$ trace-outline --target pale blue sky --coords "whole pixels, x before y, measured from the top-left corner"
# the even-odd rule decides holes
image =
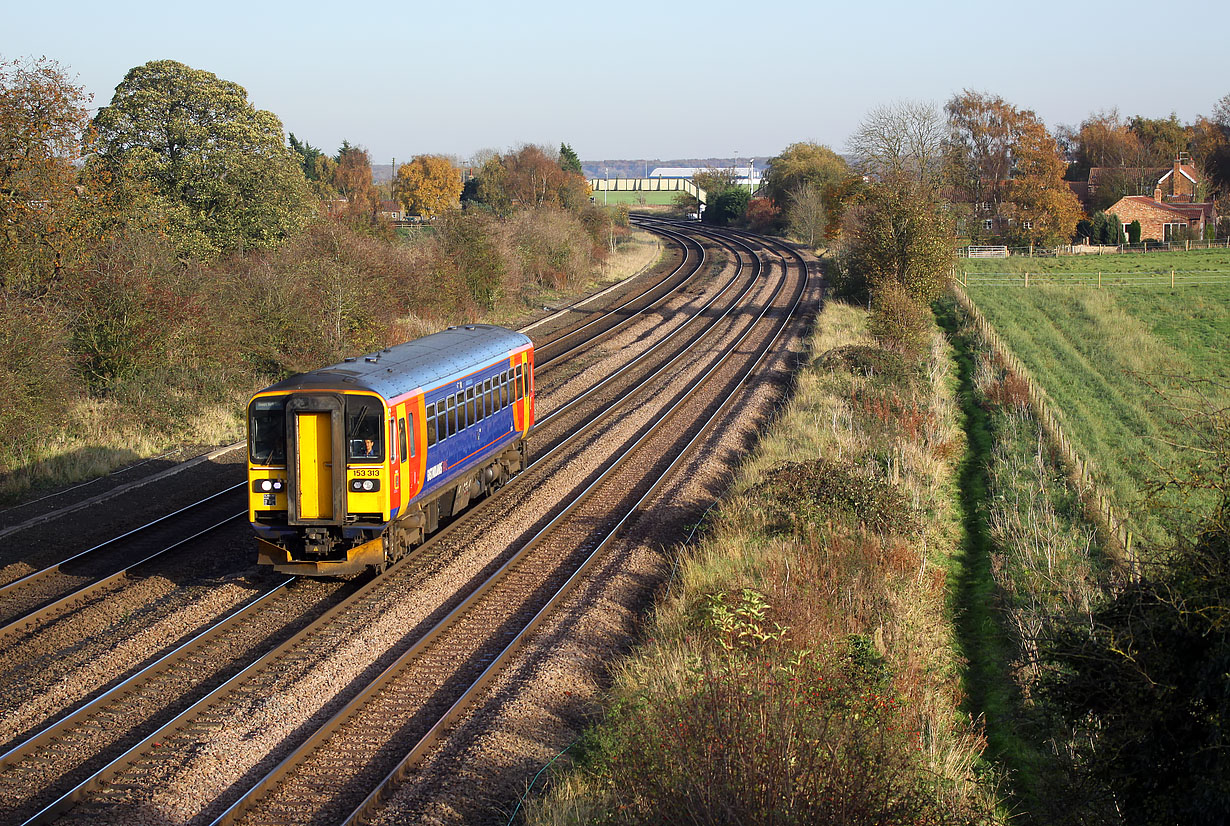
[[[1181,3],[959,2],[940,4],[871,0],[835,2],[676,2],[568,3],[539,0],[502,3],[433,1],[407,4],[214,2],[189,5],[163,2],[15,3],[0,22],[0,58],[46,55],[62,64],[104,106],[128,69],[150,60],[171,58],[243,85],[255,106],[273,111],[296,136],[332,153],[343,139],[366,147],[377,164],[431,151],[465,157],[482,148],[507,149],[523,143],[572,144],[582,159],[773,155],[794,141],[813,140],[840,149],[869,108],[901,98],[944,101],[964,87],[989,92],[1037,112],[1049,125],[1078,123],[1093,111],[1116,107],[1125,115],[1165,116],[1174,111],[1183,122],[1208,112],[1230,89],[1230,4],[1208,0]]]

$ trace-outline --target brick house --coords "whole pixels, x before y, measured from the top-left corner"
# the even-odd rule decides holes
[[[1107,209],[1107,213],[1115,214],[1123,224],[1126,233],[1128,224],[1139,220],[1142,230],[1141,238],[1169,242],[1179,230],[1187,230],[1196,238],[1200,238],[1208,225],[1216,225],[1217,217],[1215,203],[1181,202],[1165,203],[1162,187],[1155,188],[1154,197],[1142,196],[1126,196]]]
[[[1174,160],[1170,167],[1094,167],[1089,170],[1087,181],[1070,181],[1069,185],[1084,207],[1089,211],[1099,189],[1106,185],[1127,182],[1142,196],[1160,187],[1163,202],[1196,203],[1201,182],[1198,170],[1190,164],[1184,155]]]

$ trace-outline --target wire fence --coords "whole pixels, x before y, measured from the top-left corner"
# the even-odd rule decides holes
[[[1185,286],[1218,285],[1230,284],[1230,270],[1158,270],[1126,273],[1110,271],[1052,272],[972,272],[954,269],[954,278],[967,288],[988,287],[1018,287],[1025,288],[1037,286],[1084,287],[1129,287],[1138,286],[1175,288]]]
[[[959,303],[972,320],[976,329],[1007,368],[1021,378],[1027,386],[1030,407],[1050,445],[1061,457],[1077,486],[1079,496],[1096,523],[1103,528],[1122,554],[1124,567],[1129,571],[1135,572],[1137,561],[1133,553],[1134,533],[1129,523],[1130,516],[1124,508],[1116,508],[1110,495],[1098,481],[1098,473],[1094,463],[1079,453],[1051,410],[1049,398],[959,284],[955,290]]]
[[[1049,258],[1067,256],[1128,254],[1187,251],[1206,249],[1230,249],[1230,237],[1221,240],[1207,241],[1183,241],[1167,242],[1147,241],[1137,244],[1105,245],[1061,245],[1052,247],[1034,246],[972,245],[957,248],[957,256],[964,258],[1001,258],[1018,257]]]

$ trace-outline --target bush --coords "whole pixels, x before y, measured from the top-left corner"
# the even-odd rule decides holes
[[[907,532],[918,526],[918,516],[900,488],[884,480],[867,475],[850,466],[825,459],[817,459],[808,462],[779,464],[765,473],[763,480],[755,489],[770,520],[780,527],[793,529],[810,524],[821,524],[831,521],[847,521],[876,532]]]
[[[933,323],[933,316],[930,309],[912,296],[905,287],[895,282],[888,282],[873,289],[871,314],[869,322],[869,332],[884,346],[910,357],[921,355],[929,345]]]
[[[60,318],[42,305],[32,302],[24,306],[0,299],[0,352],[5,353],[0,365],[0,446],[0,473],[11,469],[19,455],[40,444],[65,423],[72,402],[81,396],[81,385],[74,377],[74,366],[67,344],[68,334]]]
[[[942,795],[919,778],[917,732],[906,731],[897,701],[888,692],[877,657],[865,646],[844,657],[834,655],[825,661],[801,652],[793,665],[774,665],[767,659],[720,654],[695,663],[687,679],[668,692],[643,695],[616,707],[613,716],[618,748],[609,761],[611,787],[616,805],[608,821],[623,824],[656,823],[695,824],[951,824],[973,821],[971,813],[941,802]]]
[[[1127,232],[1128,243],[1134,245],[1139,244],[1141,239],[1142,229],[1140,222],[1138,220],[1134,220],[1128,225]]]

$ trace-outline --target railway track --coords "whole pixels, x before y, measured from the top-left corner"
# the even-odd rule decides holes
[[[236,691],[225,705],[233,711],[235,707],[260,706],[263,698],[278,696],[282,682],[291,678],[286,675],[307,673],[322,661],[318,655],[299,653],[288,660],[282,659],[278,668],[265,668],[265,675],[252,682],[253,690],[239,692],[236,683],[245,681],[261,670],[262,664],[276,661],[278,656],[275,652],[289,645],[284,644],[276,649],[270,649],[265,656],[242,671],[236,673],[225,683],[218,682],[218,688],[192,705],[192,713],[182,716],[179,720],[154,731],[128,750],[125,757],[115,763],[113,770],[96,772],[92,785],[88,783],[75,793],[65,798],[58,807],[47,808],[36,820],[40,821],[49,819],[72,804],[75,798],[89,800],[89,805],[74,814],[74,819],[81,818],[101,817],[110,820],[112,814],[125,809],[124,802],[136,796],[137,789],[146,787],[143,781],[134,783],[122,781],[128,771],[137,771],[139,776],[142,766],[156,775],[160,772],[167,773],[183,759],[185,754],[192,752],[192,746],[185,746],[186,751],[177,751],[168,745],[169,739],[173,737],[186,742],[198,744],[208,737],[209,733],[217,730],[218,720],[212,716],[218,709],[209,704],[227,692]],[[443,564],[429,552],[415,557],[415,566],[404,566],[406,596],[412,596],[418,586],[434,567],[438,567]],[[442,533],[438,539],[450,541],[434,543],[441,546],[456,543],[463,546],[472,540],[467,538],[467,530],[472,534],[486,529],[472,525],[476,520],[459,520],[449,529],[452,533]],[[161,695],[162,690],[155,687],[154,679],[167,679],[151,667],[150,673],[143,676],[144,683],[134,682],[122,691],[116,690],[117,695],[126,692],[133,694]],[[369,583],[357,590],[349,599],[335,604],[322,614],[313,627],[318,626],[337,611],[342,611],[344,605],[357,604],[362,601],[362,592],[381,583]],[[446,599],[429,616],[415,622],[414,629],[408,636],[421,632],[425,636],[433,632],[421,630],[428,626],[427,619],[438,619],[441,613],[462,610]],[[544,417],[536,436],[546,436],[554,428],[564,428],[563,419],[571,415],[570,411],[589,406],[578,401],[565,411],[561,410],[561,417],[554,423],[549,422],[550,417]],[[318,637],[318,651],[337,647],[339,640],[353,639],[354,630],[344,630]],[[367,610],[372,617],[387,616],[389,598],[387,594]],[[693,336],[682,322],[671,335],[678,334],[680,339],[689,338],[693,344],[700,336]],[[134,731],[116,741],[120,746],[141,738],[139,734],[150,729],[148,725],[141,731]],[[258,626],[268,619],[240,620],[232,617],[227,619],[233,629],[245,622],[250,622]],[[741,267],[746,257],[746,266],[751,267],[754,259],[760,265],[759,257],[751,251],[739,256]],[[666,372],[681,360],[677,358],[659,363],[659,372]],[[366,670],[371,671],[378,665],[387,668],[392,666],[388,661],[393,655],[387,654]],[[326,703],[312,718],[323,716],[341,701]],[[719,298],[716,296],[706,304],[699,304],[705,308],[694,315],[712,311]],[[719,295],[725,295],[741,277],[737,272]],[[526,562],[514,563],[505,559],[501,564],[506,568],[520,569]],[[58,741],[64,734],[43,733],[44,740],[48,742]],[[264,597],[256,602],[271,606],[276,603],[276,598]],[[55,759],[44,756],[40,761],[45,765],[52,766],[56,765]],[[593,422],[600,421],[596,410],[592,410],[587,414]],[[528,581],[535,582],[544,578],[540,573],[529,575]],[[226,668],[220,668],[213,681],[219,681],[226,672]],[[445,556],[457,553],[457,547],[441,551]],[[269,608],[264,616],[277,616],[277,608]],[[160,743],[153,758],[150,749],[152,743]],[[756,276],[746,280],[745,288],[756,282]],[[80,764],[91,767],[98,762],[94,759]],[[610,509],[599,503],[598,513],[605,512]],[[611,336],[618,334],[606,329],[601,335]],[[626,482],[615,482],[616,489],[627,486]],[[639,362],[642,367],[652,360],[647,357]],[[591,501],[601,503],[602,499],[595,494]],[[656,449],[649,449],[649,456],[661,452]],[[200,645],[204,645],[207,635],[202,633]],[[607,402],[607,410],[613,410],[613,402]],[[556,518],[562,518],[560,509],[556,508]],[[363,609],[349,608],[347,610],[362,613]],[[591,520],[597,518],[593,513],[584,518]],[[232,630],[233,638],[243,637]],[[625,391],[625,398],[629,398],[632,391]],[[558,548],[554,558],[558,560],[560,554]],[[576,424],[568,424],[566,428],[574,428]],[[499,604],[504,605],[508,600],[500,600]],[[681,399],[676,399],[675,404],[683,403]],[[565,457],[562,462],[574,461]],[[73,777],[79,776],[83,771],[78,771]],[[411,649],[405,648],[401,656]],[[118,783],[111,778],[121,778]],[[379,587],[373,587],[373,591],[379,591]],[[418,643],[406,643],[412,647]],[[92,793],[91,788],[101,790]],[[198,645],[196,639],[190,644]],[[25,811],[30,808],[28,800]],[[664,342],[661,349],[667,349]],[[119,746],[112,747],[112,753]],[[55,768],[47,774],[54,774]],[[490,504],[499,500],[489,500]],[[494,560],[488,567],[495,565]],[[156,715],[147,718],[155,719]]]
[[[40,745],[45,748],[49,743],[68,743],[67,732],[76,720],[91,729],[100,716],[115,721],[147,718],[116,705],[124,696],[141,693],[155,694],[160,691],[153,682],[158,679],[183,682],[183,674],[176,674],[176,663],[197,663],[206,660],[229,663],[225,657],[205,652],[226,648],[234,638],[245,638],[245,630],[268,622],[260,617],[279,616],[283,610],[282,601],[268,599],[259,593],[251,601],[251,610],[243,609],[192,638],[189,642],[169,652],[154,666],[144,668],[112,690],[29,738],[23,746],[11,743],[6,762],[20,761],[22,752],[38,753]],[[105,746],[130,742],[142,727],[132,726],[108,738],[99,738],[97,731],[87,732],[87,740],[98,746],[96,758],[108,754]],[[598,330],[590,323],[590,341],[610,333],[611,325]],[[45,775],[37,782],[47,791],[56,787],[52,777]],[[704,255],[698,255],[694,266],[682,273],[691,277],[699,269]],[[208,685],[212,673],[192,679],[198,685]],[[34,762],[46,765],[61,765],[55,760],[37,757]],[[71,767],[63,776],[68,777],[76,767]],[[162,711],[162,705],[145,703]],[[670,274],[677,277],[681,270],[677,268]],[[39,650],[39,646],[28,646],[32,650]],[[276,592],[284,585],[271,588]],[[681,282],[676,278],[674,288]]]

